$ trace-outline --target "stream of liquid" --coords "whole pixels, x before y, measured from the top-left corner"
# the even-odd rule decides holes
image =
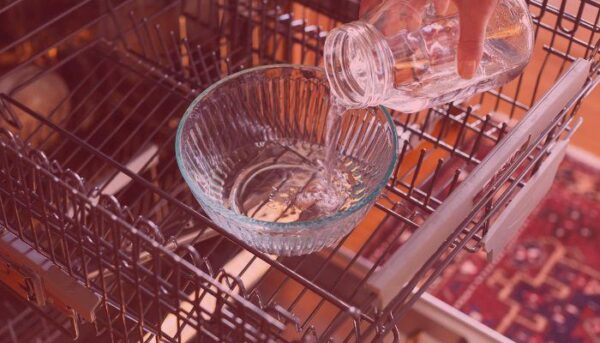
[[[334,173],[338,159],[336,149],[340,131],[340,127],[342,120],[342,116],[346,111],[347,109],[339,103],[335,97],[331,97],[331,104],[326,118],[325,135],[325,147],[326,153],[324,167],[328,181],[331,181],[331,178],[335,176]]]
[[[225,195],[229,192],[228,203],[234,211],[256,219],[274,222],[291,222],[317,219],[346,209],[364,197],[366,187],[362,174],[367,168],[354,159],[340,154],[337,148],[343,113],[347,110],[333,101],[326,118],[324,132],[324,145],[303,141],[283,139],[258,143],[237,152],[240,156],[239,160],[248,160],[247,156],[256,156],[244,164],[236,165],[226,173],[233,176],[234,180],[223,185]],[[232,160],[238,159],[233,155]]]

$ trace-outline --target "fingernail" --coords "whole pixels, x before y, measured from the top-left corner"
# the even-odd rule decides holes
[[[473,60],[468,60],[470,61],[465,61],[460,63],[458,69],[460,76],[466,79],[471,79],[474,75],[475,77],[477,66],[477,62]]]

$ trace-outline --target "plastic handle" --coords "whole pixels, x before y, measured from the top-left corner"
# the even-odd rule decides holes
[[[494,260],[500,255],[504,248],[512,238],[523,225],[525,221],[549,191],[551,187],[559,166],[565,155],[568,144],[568,139],[558,143],[553,149],[550,155],[544,162],[536,173],[527,183],[525,187],[513,198],[508,206],[496,220],[490,228],[483,240],[484,248],[487,254],[489,260]]]
[[[74,318],[76,314],[90,322],[95,322],[95,312],[101,300],[99,296],[67,274],[61,270],[48,259],[33,249],[11,232],[7,230],[0,232],[0,260],[4,260],[14,266],[16,270],[28,271],[23,279],[34,279],[32,292],[35,296],[35,302],[39,305],[52,303],[66,314]],[[71,308],[74,313],[70,313]]]
[[[478,167],[474,169],[471,175],[458,187],[411,237],[404,245],[393,254],[390,258],[368,281],[368,285],[377,296],[378,304],[380,308],[386,307],[415,275],[420,268],[428,261],[469,214],[474,206],[478,194],[486,185],[503,167],[527,141],[531,137],[538,137],[552,120],[583,87],[589,74],[591,62],[580,58],[574,62],[570,68],[544,96],[528,113],[486,157]]]

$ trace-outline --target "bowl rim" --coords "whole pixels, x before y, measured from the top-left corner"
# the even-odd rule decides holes
[[[202,207],[206,206],[227,218],[241,223],[276,231],[291,233],[311,228],[313,226],[321,226],[333,223],[347,217],[373,202],[380,193],[389,180],[394,169],[397,159],[398,139],[393,120],[387,108],[379,106],[388,124],[388,128],[392,134],[392,157],[383,178],[377,184],[368,195],[345,210],[322,217],[305,221],[284,223],[264,221],[245,216],[225,207],[206,196],[189,175],[183,161],[182,143],[183,128],[197,105],[200,101],[223,85],[243,75],[276,68],[288,68],[309,70],[325,73],[321,67],[295,64],[271,64],[249,68],[229,75],[212,84],[197,96],[187,108],[179,123],[176,134],[175,146],[177,165],[185,181],[195,197]]]

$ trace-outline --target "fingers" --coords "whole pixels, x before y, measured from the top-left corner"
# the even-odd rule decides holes
[[[497,4],[498,0],[454,0],[458,8],[460,27],[460,34],[457,57],[458,62],[457,69],[459,74],[462,78],[469,79],[476,75],[477,68],[482,58],[486,27],[491,16]],[[421,14],[429,0],[412,0],[408,3],[415,10],[417,15],[407,19],[406,23],[410,30],[417,29],[420,25]],[[362,0],[360,4],[360,15],[363,15],[380,4],[383,0]],[[448,9],[450,0],[432,0],[438,15],[444,15]],[[392,18],[386,18],[383,30],[385,34],[386,28],[394,29],[395,26]],[[398,6],[407,5],[399,2]]]
[[[460,31],[460,35],[458,47],[458,72],[460,76],[466,79],[472,78],[475,74],[483,53],[483,47],[485,36],[486,26],[496,6],[497,0],[479,0],[476,2],[469,0],[455,0],[459,11]]]
[[[415,12],[410,12],[414,15],[408,18],[407,23],[408,29],[412,31],[417,30],[421,27],[422,22],[422,18],[425,7],[429,0],[411,0],[410,5]]]
[[[451,0],[434,0],[434,4],[437,16],[438,15],[444,15],[448,9],[450,1]]]
[[[383,0],[363,0],[360,2],[359,15],[361,16],[379,4]]]

